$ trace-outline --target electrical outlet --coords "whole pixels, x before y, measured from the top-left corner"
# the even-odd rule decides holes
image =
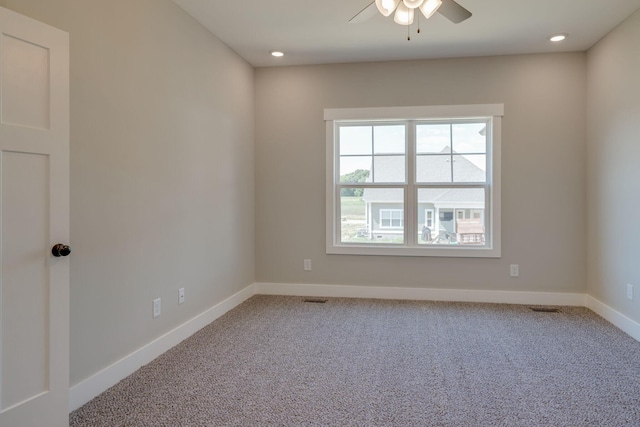
[[[153,300],[153,318],[160,316],[161,312],[161,299],[159,298]]]
[[[510,276],[513,277],[519,277],[519,265],[517,264],[511,264],[510,267]]]
[[[633,294],[634,288],[632,284],[627,284],[627,298],[632,301],[633,301]]]
[[[311,259],[305,259],[304,262],[304,270],[307,271],[311,271],[312,269]]]
[[[178,294],[178,303],[180,304],[184,303],[185,299],[185,290],[184,288],[180,288]]]

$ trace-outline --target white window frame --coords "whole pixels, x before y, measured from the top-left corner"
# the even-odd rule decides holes
[[[461,257],[476,257],[499,258],[501,254],[501,132],[504,104],[476,104],[474,105],[452,105],[434,106],[325,109],[324,116],[326,127],[326,253],[331,254],[411,256]],[[412,171],[407,170],[408,180],[404,186],[410,190],[405,192],[404,217],[405,233],[408,238],[404,245],[369,243],[342,243],[340,234],[340,199],[336,184],[339,183],[339,177],[337,153],[337,123],[384,121],[385,122],[396,121],[488,119],[491,125],[487,130],[491,142],[487,148],[487,176],[485,196],[485,246],[461,245],[417,245],[417,238],[417,209],[417,187],[413,182]],[[409,143],[407,156],[414,156],[413,149]]]

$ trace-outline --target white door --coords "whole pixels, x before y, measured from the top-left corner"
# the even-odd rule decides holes
[[[69,135],[68,34],[0,7],[0,339],[0,425],[4,427],[68,426],[69,358],[69,258],[52,256],[52,246],[57,243],[69,244]]]
[[[424,218],[425,218],[424,222],[424,226],[425,226],[432,230],[433,233],[434,229],[434,210],[432,209],[425,209],[424,214]]]

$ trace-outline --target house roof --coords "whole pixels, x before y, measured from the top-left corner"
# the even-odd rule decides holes
[[[484,202],[483,189],[458,188],[454,189],[446,188],[419,189],[419,203],[448,203],[475,202],[480,203]],[[418,182],[430,182],[451,175],[451,157],[443,156],[419,156],[416,170]],[[388,182],[398,178],[399,171],[404,171],[404,156],[378,156],[375,161],[373,173],[377,182]],[[453,151],[453,173],[455,182],[483,182],[486,178],[486,172],[481,169],[463,156],[458,155]],[[364,189],[363,197],[366,202],[381,202],[396,203],[401,202],[400,192],[396,189]],[[445,154],[450,152],[450,147],[445,147],[440,153]],[[371,174],[366,182],[372,182]]]
[[[447,182],[451,177],[452,171],[455,182],[484,182],[486,178],[486,173],[473,163],[463,156],[457,154],[454,149],[452,153],[450,146],[445,146],[440,153],[421,155],[417,155],[417,166],[416,164],[417,181],[422,183],[433,182]],[[395,182],[399,181],[403,178],[404,168],[404,156],[400,155],[374,156],[373,173],[369,175],[366,182],[372,182],[373,177],[378,182]],[[451,166],[451,158],[448,154],[453,154],[453,172]]]
[[[475,203],[482,204],[484,201],[484,193],[483,189],[475,188],[431,188],[427,189],[420,189],[418,195],[419,203],[455,204],[460,203]],[[363,195],[364,202],[377,203],[398,203],[403,202],[399,196],[400,192],[396,189],[365,189]]]

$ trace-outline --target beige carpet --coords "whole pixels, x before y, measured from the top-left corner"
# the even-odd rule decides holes
[[[304,298],[255,296],[70,415],[71,426],[522,426],[640,426],[640,344],[585,308],[562,307],[559,313],[533,312],[528,306],[343,299],[329,299],[325,304],[304,302]]]

